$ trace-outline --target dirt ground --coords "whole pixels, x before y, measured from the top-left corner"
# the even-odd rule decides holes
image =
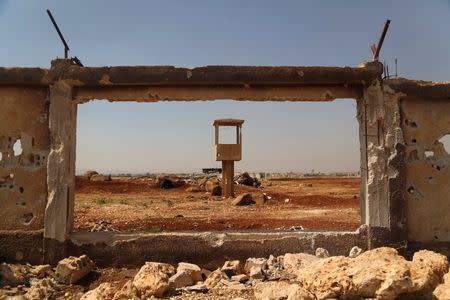
[[[360,178],[340,177],[336,178],[326,177],[284,178],[264,180],[260,188],[236,185],[236,195],[246,192],[264,192],[271,198],[265,205],[231,206],[231,199],[225,199],[202,192],[186,192],[189,184],[174,189],[162,189],[155,185],[154,179],[147,177],[114,177],[112,181],[94,182],[77,176],[76,187],[74,231],[89,231],[101,222],[108,223],[107,228],[123,232],[150,231],[150,232],[191,230],[195,231],[216,230],[296,230],[300,228],[318,230],[354,230],[360,225],[359,206],[359,194]]]

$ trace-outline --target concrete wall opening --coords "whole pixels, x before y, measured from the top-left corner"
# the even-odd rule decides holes
[[[355,230],[361,224],[359,196],[360,192],[358,123],[356,119],[356,101],[343,99],[330,102],[253,102],[217,101],[137,103],[127,102],[110,103],[98,100],[78,105],[77,134],[76,194],[75,198],[74,231],[107,231],[138,232],[233,230],[272,230],[289,231],[312,230]],[[220,162],[214,160],[214,133],[212,120],[225,117],[246,119],[243,129],[243,158],[235,167],[236,181],[240,173],[247,172],[259,182],[254,186],[236,185],[236,195],[251,193],[255,198],[262,197],[264,204],[237,206],[231,204],[232,200],[224,199],[211,188],[217,180],[217,174],[204,175],[201,168],[221,168]],[[221,133],[225,142],[236,143],[234,127]],[[170,179],[173,188],[167,188],[160,180],[164,175]],[[126,114],[128,123],[124,124],[120,121]]]

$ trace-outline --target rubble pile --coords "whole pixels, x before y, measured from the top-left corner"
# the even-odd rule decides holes
[[[77,299],[152,299],[156,298],[185,299],[286,299],[290,300],[303,299],[364,299],[368,298],[385,299],[449,299],[450,283],[449,263],[445,256],[431,251],[423,250],[415,253],[411,261],[406,260],[395,249],[384,247],[364,252],[359,247],[353,247],[348,256],[330,256],[325,248],[317,248],[314,255],[302,253],[288,253],[282,256],[263,258],[249,258],[245,261],[234,260],[226,261],[221,268],[211,271],[194,264],[181,262],[176,266],[164,263],[148,262],[128,281],[119,285],[115,282],[102,282],[89,290],[76,293],[69,292],[77,283],[96,267],[87,256],[65,258],[58,265],[55,270],[47,265],[41,266],[0,264],[0,299],[8,299],[13,296],[17,299],[56,299],[60,298]]]

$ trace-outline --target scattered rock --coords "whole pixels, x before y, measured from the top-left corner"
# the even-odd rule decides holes
[[[355,258],[339,256],[321,259],[296,272],[299,282],[310,292],[320,299],[331,298],[366,298],[395,299],[400,296],[413,295],[430,293],[438,283],[440,277],[448,268],[448,262],[444,256],[427,251],[418,252],[416,259],[411,262],[407,261],[393,248],[382,247],[365,252]]]
[[[191,285],[195,284],[194,283],[190,273],[186,270],[180,270],[182,271],[177,271],[177,273],[176,274],[169,278],[169,281],[170,287],[176,289]]]
[[[244,193],[236,197],[231,203],[232,205],[237,206],[241,206],[255,204],[255,202],[253,199],[252,194],[248,193]]]
[[[168,189],[180,187],[184,185],[186,183],[185,182],[176,176],[172,176],[160,175],[156,177],[156,185],[161,188],[164,189]]]
[[[227,276],[231,278],[232,276],[237,275],[242,273],[242,266],[239,260],[235,260],[231,261],[226,261],[221,269]]]
[[[45,278],[32,285],[25,295],[25,299],[30,300],[52,299],[52,295],[56,292],[56,285],[52,280],[48,278]]]
[[[111,180],[111,175],[104,175],[98,174],[94,174],[89,178],[90,180],[91,181],[96,182],[100,182],[111,181],[112,179]]]
[[[304,268],[314,262],[319,260],[319,258],[313,255],[308,254],[304,253],[298,253],[294,254],[290,253],[288,253],[283,256],[283,266],[286,271],[294,274],[298,271]]]
[[[435,297],[439,300],[446,300],[450,299],[450,272],[444,275],[444,282],[441,284],[437,286],[433,293],[434,297]]]
[[[357,246],[354,246],[350,251],[349,256],[350,258],[354,258],[360,255],[363,251],[362,249]]]
[[[59,283],[66,284],[71,284],[75,283],[82,278],[92,271],[95,265],[86,255],[81,255],[83,256],[77,257],[71,256],[60,261],[59,262],[56,268],[55,274],[55,278]]]
[[[322,258],[326,258],[330,256],[328,250],[324,248],[320,248],[320,247],[316,249],[315,254],[317,257]]]
[[[422,250],[414,253],[413,258],[411,264],[411,277],[413,281],[414,285],[414,289],[422,294],[428,295],[438,286],[444,276],[444,274],[448,272],[449,268],[449,264],[446,256],[426,250]]]
[[[89,170],[84,173],[84,177],[89,180],[90,180],[93,175],[97,175],[100,174],[96,171],[92,170]]]
[[[237,177],[236,181],[237,183],[242,185],[258,187],[260,186],[260,182],[256,179],[258,178],[253,178],[246,172],[244,172]]]
[[[261,205],[265,204],[268,199],[267,195],[264,193],[254,193],[253,195],[252,193],[252,198],[253,202],[257,205]]]
[[[215,180],[207,180],[205,184],[205,190],[214,196],[220,196],[222,193],[222,188],[219,182]]]
[[[284,201],[285,203],[289,203],[290,201],[289,197],[288,199],[287,197]]]
[[[267,259],[263,258],[248,258],[246,261],[244,268],[245,273],[249,273],[253,267],[257,267],[262,270],[266,269],[267,267]]]
[[[226,279],[228,277],[220,270],[222,269],[217,269],[211,273],[205,281],[204,284],[210,289],[215,287],[222,279]]]
[[[251,266],[249,273],[249,277],[253,279],[263,279],[264,277],[264,275],[263,270],[261,266],[253,266],[252,268]]]
[[[307,291],[297,284],[293,284],[283,281],[274,281],[270,282],[262,282],[255,285],[254,290],[254,294],[256,299],[261,300],[277,300],[281,299],[296,300],[301,300],[314,299],[313,295],[312,295]]]
[[[38,278],[42,278],[46,276],[51,274],[52,270],[51,266],[49,265],[36,265],[38,266],[34,266],[31,270],[32,274]]]
[[[136,293],[138,297],[144,298],[157,297],[162,297],[164,293],[168,291],[170,286],[169,279],[175,272],[174,267],[168,264],[162,263],[151,262],[147,262],[141,268],[135,276],[132,283],[132,287],[136,289]]]
[[[136,288],[133,287],[133,285],[132,280],[130,280],[126,282],[118,292],[116,292],[113,298],[113,300],[123,300],[136,299],[135,295],[137,294]]]
[[[19,265],[2,263],[1,265],[0,263],[0,287],[8,285],[13,287],[17,286],[21,284],[24,284],[27,279],[27,275],[29,272],[29,267],[23,265]]]
[[[204,280],[202,276],[203,274],[202,269],[197,265],[189,263],[183,262],[178,263],[177,272],[187,272],[194,282],[202,281]]]
[[[80,300],[106,300],[113,299],[117,290],[115,286],[110,283],[106,282],[101,284],[97,287],[94,289],[89,291],[82,296]]]
[[[238,274],[240,275],[235,275],[231,277],[231,280],[239,282],[244,282],[248,280],[249,278],[249,276],[245,274]]]

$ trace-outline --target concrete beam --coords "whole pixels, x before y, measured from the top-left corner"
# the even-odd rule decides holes
[[[425,98],[445,98],[450,100],[450,82],[435,82],[418,80],[414,80],[402,78],[393,78],[384,80],[383,83],[387,85],[395,91],[403,93],[409,96],[417,96]]]
[[[194,68],[179,68],[171,66],[127,66],[105,67],[82,67],[71,64],[69,60],[58,59],[53,61],[51,69],[27,68],[0,68],[0,85],[47,85],[60,80],[65,80],[76,86],[199,86],[288,86],[311,85],[365,85],[380,77],[382,73],[382,65],[378,63],[368,63],[360,67],[332,67],[312,66],[308,67],[298,66],[210,66]]]

